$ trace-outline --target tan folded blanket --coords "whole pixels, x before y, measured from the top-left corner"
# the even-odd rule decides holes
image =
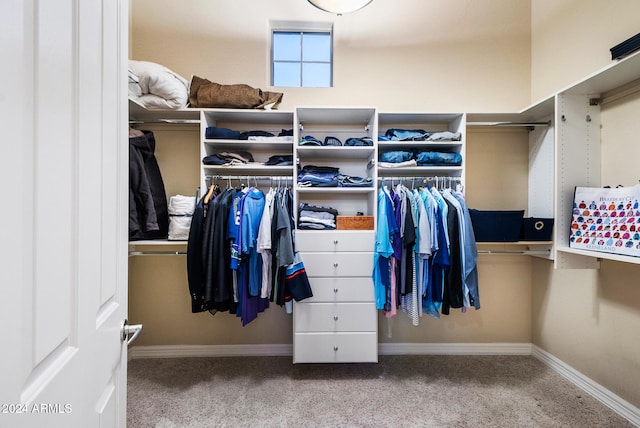
[[[283,93],[263,91],[245,84],[240,84],[222,85],[194,75],[191,81],[189,99],[190,106],[194,108],[235,108],[258,109],[271,109],[281,102]]]

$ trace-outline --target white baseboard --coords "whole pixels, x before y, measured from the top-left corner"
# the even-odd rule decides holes
[[[531,355],[531,343],[379,343],[378,348],[380,355]]]
[[[132,346],[129,350],[129,359],[146,358],[208,357],[253,356],[292,356],[293,348],[291,344],[253,344],[249,345],[180,345],[158,346]],[[378,348],[379,355],[531,355],[531,343],[393,343],[379,343]]]
[[[640,409],[631,404],[596,382],[592,380],[551,354],[535,345],[532,345],[532,350],[531,355],[539,360],[580,388],[591,395],[636,426],[640,427]]]
[[[246,356],[292,356],[292,352],[293,348],[291,344],[254,344],[250,345],[179,345],[157,346],[132,346],[129,350],[129,354],[132,359],[149,358],[172,358],[195,357],[223,357]]]

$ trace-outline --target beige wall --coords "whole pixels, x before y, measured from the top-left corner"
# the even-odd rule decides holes
[[[535,260],[533,267],[533,343],[547,351],[636,406],[640,406],[640,343],[637,339],[640,325],[640,266],[608,261],[602,262],[600,270],[554,270],[550,262]],[[532,90],[540,96],[594,72],[610,63],[609,48],[639,31],[640,2],[622,0],[614,2],[571,0],[558,1],[532,0]],[[639,180],[637,162],[640,149],[637,142],[640,128],[637,118],[640,110],[640,94],[632,91],[629,95],[621,97],[606,96],[602,108],[601,140],[602,144],[602,184],[633,186]]]
[[[532,31],[531,46],[531,93],[533,102],[546,97],[574,83],[612,63],[610,48],[640,32],[639,22],[640,10],[640,2],[636,0],[531,0],[531,27]]]
[[[267,90],[284,92],[281,109],[290,109],[299,105],[356,105],[375,106],[386,111],[514,111],[530,103],[530,9],[528,1],[498,0],[479,2],[440,0],[409,0],[377,1],[357,13],[337,17],[315,9],[304,0],[188,0],[182,1],[134,0],[132,8],[132,59],[160,62],[188,79],[194,74],[222,84],[244,83]],[[334,88],[269,88],[269,20],[334,22]]]

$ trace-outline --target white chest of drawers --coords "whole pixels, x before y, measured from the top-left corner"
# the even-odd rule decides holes
[[[375,235],[373,231],[300,231],[296,231],[296,248],[301,254],[311,285],[314,296],[294,304],[294,326],[293,351],[294,363],[324,363],[377,362],[377,316],[372,279],[373,253]]]

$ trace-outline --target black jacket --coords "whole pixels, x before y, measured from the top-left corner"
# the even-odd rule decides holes
[[[144,135],[129,138],[129,178],[130,183],[129,212],[129,238],[133,240],[146,239],[166,239],[168,235],[168,228],[169,220],[166,193],[161,173],[155,155],[155,138],[152,131],[143,131]]]

